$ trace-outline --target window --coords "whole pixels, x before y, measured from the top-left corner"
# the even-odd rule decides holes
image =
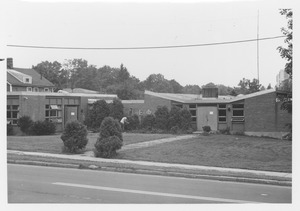
[[[39,88],[38,87],[34,87],[33,91],[35,92],[39,92]]]
[[[19,100],[17,99],[8,99],[7,102],[7,121],[8,123],[13,125],[17,125],[18,120],[19,116]]]
[[[25,83],[30,83],[30,79],[29,78],[25,78]]]
[[[49,92],[49,88],[44,88],[44,92]]]
[[[221,122],[226,122],[226,118],[227,114],[226,105],[224,104],[222,104],[218,106],[218,121]]]
[[[62,121],[62,106],[61,104],[62,100],[60,99],[46,99],[45,112],[45,119],[48,121],[52,122],[61,123]]]
[[[27,91],[30,92],[32,92],[32,87],[27,87]]]
[[[129,116],[132,116],[133,114],[133,108],[130,108],[129,111]]]
[[[196,110],[197,106],[196,104],[189,104],[189,112],[191,113],[192,121],[192,122],[196,122],[197,118],[197,114]]]
[[[232,107],[233,111],[232,116],[232,121],[235,122],[243,122],[244,120],[244,104],[233,104]]]

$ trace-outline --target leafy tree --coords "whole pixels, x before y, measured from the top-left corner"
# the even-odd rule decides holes
[[[175,80],[173,79],[169,81],[170,84],[172,88],[174,94],[175,93],[182,93],[183,91],[183,86],[182,86]]]
[[[280,46],[277,48],[282,58],[286,59],[287,61],[286,65],[285,66],[285,72],[292,78],[293,51],[293,13],[292,9],[281,9],[280,12],[281,15],[285,15],[288,22],[287,24],[287,28],[281,28],[282,33],[286,36],[286,38],[284,42],[287,44],[287,47]]]
[[[113,102],[109,104],[110,114],[108,115],[114,118],[114,119],[121,120],[122,117],[124,116],[123,111],[124,107],[121,101],[120,100],[115,98],[114,100],[113,98]]]
[[[62,89],[67,86],[68,80],[68,74],[66,70],[62,68],[62,65],[58,62],[56,61],[52,62],[46,61],[44,61],[34,66],[31,67],[44,77],[55,85],[57,91],[58,90]]]
[[[94,102],[92,106],[92,109],[88,111],[88,114],[86,119],[85,122],[88,127],[94,130],[98,130],[104,118],[109,116],[110,112],[109,106],[108,105],[105,100],[99,100],[95,102]]]
[[[155,124],[155,116],[152,114],[147,114],[147,115],[142,117],[141,123],[141,127],[148,130],[152,130]]]
[[[162,74],[152,74],[143,82],[144,84],[144,88],[151,91],[165,93],[171,93],[173,92],[172,87],[169,82],[170,81],[166,80]]]
[[[281,109],[289,111],[287,112],[292,112],[292,79],[293,73],[292,75],[293,55],[293,13],[292,9],[281,9],[280,12],[281,15],[285,15],[288,22],[287,23],[287,28],[281,28],[282,33],[287,37],[284,41],[287,45],[287,47],[280,46],[277,48],[280,54],[283,59],[287,60],[287,62],[284,69],[287,74],[289,74],[289,78],[290,80],[285,82],[284,87],[288,90],[288,94],[283,97],[282,97],[281,101],[282,101]]]
[[[187,86],[183,87],[183,93],[188,94],[194,94],[199,95],[201,92],[201,88],[197,85],[185,85]]]
[[[248,79],[243,78],[239,83],[238,86],[240,86],[239,94],[248,94],[253,93],[259,91],[260,91],[261,84],[258,83],[260,82],[256,79],[254,79],[251,81]]]

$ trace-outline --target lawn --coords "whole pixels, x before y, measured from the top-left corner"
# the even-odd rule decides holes
[[[292,172],[292,142],[290,141],[273,139],[232,135],[220,135],[214,134],[209,136],[205,136],[199,135],[194,138],[185,140],[181,140],[145,148],[126,150],[119,152],[116,159],[138,160],[160,162],[221,167],[230,168],[236,168],[258,170],[282,172]],[[9,136],[7,139],[7,149],[38,152],[61,153],[63,144],[58,134],[54,136],[33,136],[29,137],[23,136]],[[170,137],[174,137],[173,135],[161,134],[139,134],[123,133],[124,145]],[[87,152],[93,150],[98,134],[88,134],[89,142],[86,148]]]
[[[229,135],[217,135],[203,136],[199,135],[196,138],[168,143],[167,143],[146,148],[127,150],[118,154],[118,159],[138,160],[175,163],[209,166],[247,169],[271,171],[284,172],[292,172],[292,142],[290,141],[279,140],[268,138],[263,138]]]
[[[58,154],[62,153],[63,142],[60,138],[61,135],[54,135],[50,136],[7,136],[7,149],[12,150],[39,152],[55,153]],[[166,134],[141,134],[127,133],[123,133],[123,144],[126,145],[135,143],[148,141],[165,138],[170,137],[174,137],[174,135]],[[88,136],[89,141],[86,147],[86,151],[91,151],[94,149],[94,145],[98,137],[99,133],[89,133]]]

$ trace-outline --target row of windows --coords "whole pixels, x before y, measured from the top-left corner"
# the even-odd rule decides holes
[[[33,87],[28,87],[26,88],[27,92],[39,92],[41,88],[35,87],[31,88]],[[49,88],[44,88],[44,92],[52,92],[53,90]]]

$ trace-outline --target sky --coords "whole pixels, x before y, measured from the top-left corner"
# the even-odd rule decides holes
[[[216,2],[194,1],[186,3],[180,0],[175,3],[158,1],[154,3],[146,1],[142,3],[121,1],[112,3],[99,1],[77,2],[67,1],[63,2],[51,1],[9,1],[6,5],[5,16],[10,18],[5,23],[5,45],[95,48],[119,48],[152,46],[173,46],[218,43],[253,39],[262,38],[281,36],[281,28],[287,25],[286,18],[279,13],[280,4],[273,3],[272,5],[266,1],[220,1]],[[106,65],[113,67],[118,67],[122,64],[127,68],[130,74],[144,81],[151,74],[163,74],[167,80],[175,79],[182,85],[195,84],[201,86],[211,82],[228,86],[237,86],[242,78],[252,79],[259,77],[261,84],[267,87],[270,82],[273,88],[276,84],[276,75],[284,66],[286,61],[280,57],[277,47],[284,44],[284,38],[260,40],[257,52],[257,41],[231,44],[202,46],[181,48],[128,50],[72,50],[5,47],[5,57],[13,57],[15,67],[29,68],[43,61],[56,61],[63,63],[65,59],[81,58],[87,60],[89,64],[99,67]]]

